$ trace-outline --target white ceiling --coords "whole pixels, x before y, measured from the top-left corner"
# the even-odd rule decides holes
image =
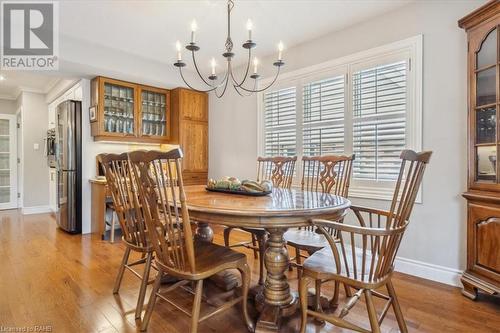
[[[98,56],[100,50],[116,50],[113,64],[117,66],[121,61],[115,57],[141,58],[143,67],[145,60],[162,63],[169,67],[176,60],[175,43],[177,39],[186,44],[190,37],[190,23],[195,18],[198,24],[197,41],[201,49],[199,53],[199,64],[207,74],[210,58],[216,57],[217,63],[221,64],[226,34],[226,0],[146,1],[108,0],[93,1],[64,0],[59,2],[59,10],[60,58],[70,63],[78,58],[78,63],[87,62],[86,66],[82,66],[79,75],[98,75],[103,73],[93,72],[87,68],[106,68],[111,66]],[[405,5],[414,0],[313,0],[307,1],[301,0],[273,1],[235,0],[235,6],[232,13],[232,36],[235,46],[233,52],[237,53],[234,62],[240,64],[246,61],[246,55],[240,45],[247,39],[246,22],[249,17],[254,22],[253,39],[258,45],[255,54],[260,58],[277,52],[277,45],[280,40],[285,44],[284,59],[286,63],[287,48],[347,27]],[[8,79],[0,82],[0,96],[16,96],[20,89],[43,91],[55,83],[53,74],[70,75],[77,73],[17,72],[7,71],[2,74]],[[184,59],[188,59],[186,51],[184,51]]]
[[[195,18],[198,24],[197,41],[202,50],[198,52],[201,66],[208,67],[210,59],[215,56],[221,64],[226,35],[226,8],[227,4],[226,0],[176,1],[111,1],[62,1],[60,7],[60,32],[66,36],[166,63],[171,64],[176,60],[175,43],[179,39],[184,45],[190,40],[190,23]],[[253,38],[258,44],[257,55],[268,55],[276,51],[278,43],[281,39],[287,48],[360,22],[370,17],[377,16],[410,2],[410,0],[311,0],[265,1],[235,0],[235,6],[232,12],[232,35],[235,46],[234,51],[237,55],[233,62],[240,63],[247,61],[241,45],[247,39],[246,22],[249,17],[254,23]],[[185,60],[187,55],[184,49]],[[284,55],[286,60],[286,49]]]
[[[46,93],[56,84],[59,79],[58,77],[44,73],[29,71],[2,71],[2,76],[6,79],[0,82],[0,99],[16,99],[21,90],[40,93]]]

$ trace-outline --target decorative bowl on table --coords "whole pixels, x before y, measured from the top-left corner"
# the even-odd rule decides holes
[[[216,192],[226,193],[233,194],[238,194],[252,196],[262,196],[270,194],[272,191],[272,181],[266,180],[260,182],[249,180],[245,180],[241,181],[235,177],[224,177],[218,180],[209,179],[206,190]]]

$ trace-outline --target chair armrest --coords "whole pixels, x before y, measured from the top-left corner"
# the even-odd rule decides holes
[[[373,215],[375,215],[377,220],[378,225],[380,225],[381,220],[381,216],[386,218],[391,214],[388,211],[371,208],[359,206],[351,206],[350,208],[355,214],[357,218],[359,223],[362,227],[366,227],[367,225],[363,216],[362,213],[366,213],[368,214],[369,222],[370,227],[373,226]]]
[[[380,210],[378,209],[361,206],[359,206],[351,205],[350,208],[351,209],[355,212],[363,212],[375,214],[377,215],[388,216],[390,215],[390,212],[385,210]]]
[[[391,235],[398,232],[406,226],[406,224],[400,227],[392,229],[378,228],[359,226],[350,225],[342,223],[325,220],[317,219],[310,221],[314,226],[333,229],[333,230],[347,232],[362,235],[380,236],[384,236]]]

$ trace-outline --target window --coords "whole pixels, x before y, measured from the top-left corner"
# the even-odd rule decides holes
[[[356,156],[353,166],[353,177],[359,179],[382,180],[397,180],[400,164],[399,154],[406,146],[405,130],[406,126],[407,92],[407,61],[399,61],[358,71],[353,73],[353,151]]]
[[[266,93],[264,97],[265,113],[265,156],[292,156],[296,155],[296,96],[295,87]]]
[[[339,153],[344,153],[344,129],[345,87],[344,76],[339,76],[305,84],[303,88],[303,155],[310,156]]]
[[[355,154],[350,196],[392,200],[393,186],[398,176],[400,164],[399,153],[406,148],[421,150],[421,52],[422,36],[409,39],[309,68],[286,74],[277,83],[273,91],[267,91],[261,94],[259,133],[259,152],[267,156],[285,155],[298,157],[331,154]],[[298,184],[302,175],[300,163],[296,168]]]

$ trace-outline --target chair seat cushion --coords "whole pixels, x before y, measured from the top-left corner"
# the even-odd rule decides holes
[[[328,246],[314,253],[305,260],[303,266],[305,270],[316,273],[321,278],[327,278],[332,275],[338,275],[355,279],[354,272],[354,267],[351,248],[348,244],[345,247],[348,271],[347,271],[340,243],[336,242],[335,244],[339,253],[340,265],[340,274],[338,272],[334,256],[330,247]],[[367,281],[369,277],[370,268],[372,257],[370,249],[366,251],[365,260],[365,270],[363,271],[362,266],[363,251],[359,248],[355,248],[356,270],[356,279]],[[375,257],[375,266],[377,261],[377,257]],[[365,276],[362,277],[363,272]]]
[[[313,252],[323,248],[330,246],[325,236],[314,231],[309,230],[297,229],[292,229],[287,231],[284,235],[284,237],[288,245],[301,249],[306,250],[310,250]]]

